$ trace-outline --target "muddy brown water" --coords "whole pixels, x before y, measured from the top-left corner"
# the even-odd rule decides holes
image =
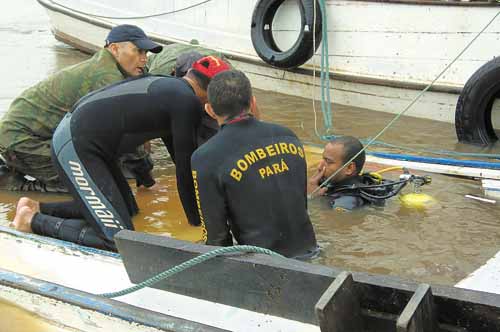
[[[342,213],[330,210],[323,200],[313,200],[308,207],[323,254],[313,263],[340,267],[349,270],[394,275],[419,281],[453,285],[485,262],[499,250],[500,242],[499,210],[497,205],[483,203],[466,199],[465,194],[482,195],[479,182],[472,180],[432,174],[433,182],[423,191],[436,199],[436,203],[421,211],[402,206],[397,198],[390,199],[384,207],[371,207],[352,213]],[[0,114],[6,111],[12,99],[24,90],[56,70],[83,60],[88,56],[55,40],[50,32],[49,21],[43,9],[33,0],[20,0],[10,4],[13,8],[0,12],[0,39],[2,43],[0,74]],[[161,144],[154,144],[155,174],[160,184],[158,191],[137,191],[137,199],[142,212],[133,220],[137,230],[192,241],[200,240],[200,229],[187,225],[176,189],[174,167]],[[458,151],[499,153],[498,145],[484,149],[457,144],[453,125],[408,117],[404,117],[381,138],[387,142],[422,149],[447,149]],[[254,91],[265,120],[284,125],[292,129],[304,142],[318,144],[322,142],[314,134],[314,119],[311,100],[261,91]],[[374,136],[393,116],[386,114],[333,104],[334,134],[348,134],[364,138]],[[0,191],[0,224],[5,225],[12,219],[19,194]],[[308,153],[309,167],[312,171],[322,156],[315,153]],[[30,195],[38,200],[53,201],[68,198],[52,195]],[[2,316],[8,306],[0,302]],[[317,121],[321,123],[320,112]],[[318,111],[321,105],[315,104]]]
[[[10,302],[4,301],[0,299],[0,318],[0,332],[64,332],[69,330],[61,328],[50,323],[21,308]]]

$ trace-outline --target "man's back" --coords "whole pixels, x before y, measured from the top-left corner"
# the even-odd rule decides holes
[[[149,140],[161,137],[176,165],[177,185],[182,203],[189,221],[193,224],[199,224],[195,209],[194,192],[191,175],[190,158],[196,147],[196,130],[199,125],[202,112],[202,106],[193,89],[186,80],[173,77],[145,76],[116,83],[86,96],[76,104],[69,122],[62,121],[54,136],[53,145],[57,148],[66,143],[68,139],[68,131],[70,131],[73,142],[77,142],[76,152],[92,151],[93,157],[103,159],[110,163],[114,162],[120,153],[127,152]]]
[[[301,143],[293,133],[287,128],[249,118],[225,125],[220,132],[194,153],[192,159],[193,176],[201,199],[202,219],[205,224],[208,235],[207,244],[216,245],[231,245],[232,241],[226,221],[228,219],[230,230],[239,244],[248,244],[269,248],[290,257],[301,255],[316,247],[315,235],[306,210],[306,165],[304,152]]]

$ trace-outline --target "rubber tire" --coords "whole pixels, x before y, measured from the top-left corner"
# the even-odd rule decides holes
[[[301,17],[301,29],[298,39],[290,49],[284,52],[279,49],[274,40],[272,32],[272,23],[277,10],[285,0],[260,0],[255,7],[252,18],[251,31],[251,37],[254,48],[261,59],[265,62],[275,67],[287,69],[298,67],[310,59],[319,47],[322,35],[322,18],[319,3],[316,3],[317,9],[315,27],[316,36],[315,37],[316,49],[313,49],[313,35],[314,5],[314,0],[298,0]],[[270,28],[265,30],[266,25]],[[304,28],[308,26],[308,31]]]
[[[488,145],[494,143],[498,138],[493,127],[491,118],[492,106],[496,97],[500,97],[500,58],[497,57],[481,66],[469,79],[466,83],[459,97],[456,108],[455,117],[455,125],[457,137],[460,142],[478,145]]]

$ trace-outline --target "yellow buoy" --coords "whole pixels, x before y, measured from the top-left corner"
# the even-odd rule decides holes
[[[427,194],[421,193],[407,193],[409,194],[404,194],[399,196],[399,198],[402,204],[407,207],[416,208],[424,208],[429,206],[436,202],[436,200],[431,196]]]

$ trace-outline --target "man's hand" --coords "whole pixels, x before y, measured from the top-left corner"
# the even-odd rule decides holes
[[[311,197],[321,196],[323,195],[327,192],[327,188],[324,187],[317,190],[318,189],[321,183],[321,179],[323,178],[326,168],[321,162],[315,174],[311,176],[308,180],[307,187],[307,194],[312,196]]]

